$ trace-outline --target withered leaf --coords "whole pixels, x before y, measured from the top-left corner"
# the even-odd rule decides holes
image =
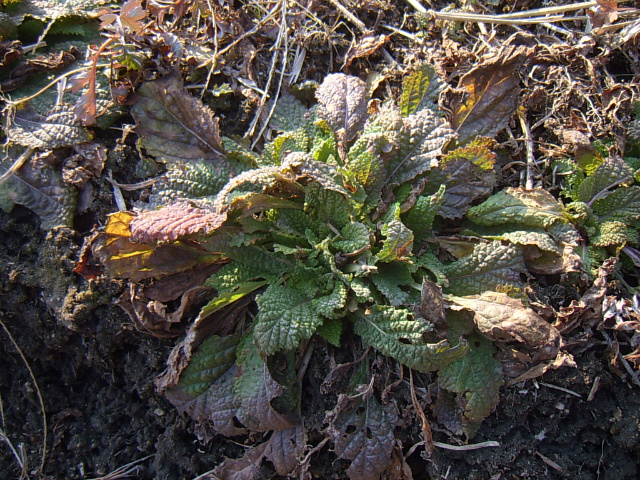
[[[306,446],[306,434],[303,424],[291,428],[274,432],[269,441],[265,453],[265,457],[273,463],[279,475],[286,476],[292,472],[298,464],[300,456],[303,454]]]
[[[159,210],[145,211],[131,221],[130,228],[132,241],[139,243],[170,242],[189,235],[211,233],[220,227],[226,219],[226,212],[220,213],[214,213],[210,210],[194,207],[185,202],[178,202],[165,207]]]
[[[343,136],[348,141],[352,139],[367,118],[367,84],[358,78],[337,73],[326,76],[324,81],[318,88],[315,94],[319,102],[319,114],[339,136]]]
[[[178,76],[170,76],[157,80],[144,83],[137,91],[139,97],[131,112],[136,122],[136,131],[140,135],[142,146],[152,155],[169,162],[205,159],[213,161],[220,159],[223,154],[218,123],[211,110],[200,101],[188,93]]]
[[[504,128],[517,107],[517,97],[520,91],[518,78],[516,73],[518,69],[533,52],[531,47],[509,45],[500,50],[496,55],[483,61],[464,75],[460,80],[459,87],[464,93],[454,98],[451,103],[451,123],[458,136],[458,142],[463,145],[472,140],[477,136],[493,137]]]
[[[474,320],[479,330],[485,335],[494,341],[507,342],[517,342],[521,344],[527,349],[534,352],[534,361],[550,359],[556,356],[559,350],[561,339],[560,334],[556,328],[551,325],[529,308],[525,307],[520,299],[510,297],[504,293],[487,291],[480,295],[464,297],[449,296],[448,299],[454,304],[451,308],[456,309],[465,308],[474,312]]]
[[[260,467],[264,454],[269,442],[265,442],[257,446],[249,448],[241,458],[235,459],[227,459],[215,469],[214,474],[210,479],[229,480],[261,480],[265,477],[260,473]]]
[[[373,54],[389,40],[389,37],[383,34],[378,35],[368,35],[359,39],[353,44],[346,53],[344,63],[347,68],[356,59],[366,57]]]
[[[444,308],[443,299],[442,288],[425,277],[423,280],[421,295],[421,304],[419,307],[420,316],[433,323],[438,330],[446,330],[447,322]]]
[[[97,236],[92,246],[92,251],[94,255],[105,267],[108,273],[117,278],[127,278],[135,282],[148,278],[177,273],[192,268],[196,265],[208,261],[216,261],[209,257],[203,258],[208,252],[195,243],[190,243],[177,241],[160,245],[152,245],[132,242],[131,238],[130,223],[135,218],[134,214],[127,212],[119,212],[109,216],[104,232]]]
[[[284,393],[285,387],[274,380],[267,366],[260,356],[258,350],[253,341],[253,335],[248,335],[241,343],[238,348],[238,371],[235,382],[236,392],[240,403],[240,407],[237,415],[240,421],[252,431],[284,430],[295,426],[299,420],[294,414],[283,414],[275,410],[271,403],[276,398]]]
[[[26,108],[17,112],[7,133],[10,141],[30,148],[52,149],[73,146],[80,143],[87,142],[91,139],[90,133],[81,126],[77,120],[72,106],[65,104],[60,104],[50,110],[46,116],[40,115],[30,108]]]
[[[602,318],[602,301],[606,293],[608,284],[607,278],[612,274],[617,263],[617,257],[611,257],[605,261],[598,271],[598,275],[591,286],[584,294],[579,301],[573,300],[569,306],[561,308],[554,326],[559,329],[561,333],[567,333],[583,323],[591,321],[600,321]]]
[[[347,474],[351,480],[369,480],[377,478],[385,469],[391,461],[391,456],[395,443],[394,429],[399,423],[396,407],[392,404],[380,405],[373,395],[365,399],[361,399],[350,408],[340,412],[330,428],[331,435],[334,442],[334,450],[339,458],[351,460],[351,464],[347,470]]]

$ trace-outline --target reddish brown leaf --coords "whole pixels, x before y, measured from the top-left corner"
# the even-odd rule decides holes
[[[500,50],[496,55],[483,61],[464,75],[460,80],[459,87],[460,94],[453,98],[451,105],[451,125],[459,136],[458,142],[464,145],[477,136],[493,137],[504,128],[517,106],[517,98],[520,90],[517,71],[527,58],[532,55],[533,49],[529,47],[509,45]]]
[[[132,220],[130,227],[132,240],[139,243],[170,242],[189,235],[211,233],[220,227],[226,219],[226,213],[217,214],[205,209],[193,207],[186,203],[175,203],[159,210],[141,212],[139,216]]]

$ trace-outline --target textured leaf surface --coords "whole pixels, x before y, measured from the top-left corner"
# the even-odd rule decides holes
[[[269,355],[279,350],[296,348],[301,340],[310,337],[322,322],[322,317],[317,310],[316,302],[306,294],[296,289],[272,284],[257,300],[259,311],[254,330],[254,335],[260,351],[265,355]]]
[[[286,476],[292,472],[299,463],[299,460],[305,450],[306,444],[306,434],[304,426],[300,425],[291,428],[274,432],[269,440],[268,445],[265,451],[265,457],[272,462],[275,467],[278,474],[282,476]]]
[[[428,330],[428,326],[421,321],[413,319],[411,313],[405,309],[381,306],[374,306],[369,314],[358,319],[355,325],[355,332],[361,336],[364,343],[377,349],[383,354],[394,358],[404,365],[422,372],[437,370],[457,358],[465,354],[466,345],[462,344],[452,347],[445,341],[429,345],[422,336]]]
[[[454,136],[453,132],[446,121],[430,110],[422,110],[416,114],[403,118],[403,129],[399,143],[399,149],[387,168],[389,172],[387,181],[400,185],[428,171],[438,164],[437,159],[442,154],[442,149]]]
[[[378,289],[389,301],[394,306],[399,306],[408,302],[410,297],[410,293],[399,286],[405,286],[414,284],[415,282],[412,277],[409,265],[397,262],[386,264],[380,264],[376,273],[372,274],[370,278]]]
[[[462,408],[464,431],[475,433],[475,429],[482,420],[489,416],[499,401],[499,390],[504,382],[502,367],[499,361],[493,358],[496,351],[488,340],[475,333],[467,337],[469,344],[469,349],[467,354],[442,368],[438,373],[440,387],[459,394],[460,398],[458,403]]]
[[[413,241],[414,239],[413,232],[409,229],[398,219],[394,219],[384,224],[381,230],[381,234],[385,237],[381,250],[377,255],[378,261],[385,262],[390,262],[396,260],[403,259],[409,255],[413,247]]]
[[[63,182],[62,177],[51,168],[35,169],[27,165],[21,168],[20,172],[9,177],[5,184],[0,186],[0,191],[7,209],[14,204],[20,204],[37,214],[41,222],[40,226],[44,230],[50,230],[58,226],[71,226],[76,205],[76,194],[74,190]],[[0,164],[0,176],[8,170]]]
[[[119,212],[109,216],[104,232],[98,236],[92,246],[93,253],[105,267],[109,274],[117,278],[128,278],[133,281],[175,273],[187,270],[204,261],[203,254],[207,254],[201,248],[176,242],[155,246],[131,242],[130,223],[136,216],[128,212]]]
[[[443,272],[449,283],[445,290],[460,295],[471,295],[480,293],[486,290],[495,290],[502,286],[509,285],[521,286],[520,274],[526,271],[521,251],[515,245],[504,245],[496,241],[491,243],[480,243],[474,249],[473,253],[443,267]]]
[[[401,114],[405,117],[415,113],[427,106],[434,110],[437,105],[438,83],[438,78],[434,68],[427,64],[422,64],[418,69],[406,76],[403,82],[403,90],[400,105]]]
[[[73,146],[77,144],[89,141],[91,137],[87,131],[81,126],[76,117],[72,106],[65,104],[54,107],[44,116],[37,114],[34,110],[27,108],[17,112],[8,131],[9,141],[28,147],[46,149],[52,149]]]
[[[226,459],[218,466],[214,470],[215,477],[205,477],[226,480],[261,480],[265,476],[261,473],[260,468],[265,452],[270,442],[265,442],[257,446],[249,448],[242,457],[235,459]]]
[[[593,212],[597,215],[600,222],[622,222],[629,225],[640,219],[640,186],[635,185],[628,187],[620,187],[604,198],[596,201],[593,205]]]
[[[277,383],[273,378],[254,344],[252,336],[248,335],[239,344],[237,357],[238,373],[235,381],[236,393],[240,402],[240,406],[237,416],[243,424],[253,431],[284,430],[292,427],[294,423],[291,419],[276,411],[271,404],[273,400],[283,394],[285,387]]]
[[[615,157],[610,157],[605,160],[595,171],[581,182],[578,188],[577,200],[588,203],[596,198],[604,198],[611,193],[612,188],[621,185],[630,185],[633,181],[633,172],[625,162],[621,158]]]
[[[347,140],[351,140],[367,118],[367,96],[368,88],[366,83],[356,77],[337,73],[328,75],[316,91],[316,97],[319,102],[319,114],[335,132],[343,131]]]
[[[363,224],[358,222],[354,222],[346,225],[341,231],[341,235],[338,240],[332,241],[332,244],[335,248],[344,253],[350,253],[361,250],[371,245],[371,234],[369,228]]]
[[[212,111],[199,100],[189,94],[178,77],[170,76],[157,80],[144,83],[137,91],[139,97],[131,112],[136,122],[136,131],[141,138],[141,142],[148,153],[168,162],[206,160],[219,162],[223,154],[218,122],[214,117]]]
[[[451,104],[452,112],[451,123],[458,136],[458,142],[463,145],[472,140],[477,136],[493,137],[504,128],[517,107],[517,98],[520,90],[517,70],[533,52],[533,48],[522,46],[507,46],[499,51],[495,56],[482,62],[464,75],[460,80],[458,87],[465,91],[466,97],[456,97]]]
[[[270,123],[273,128],[280,132],[286,132],[296,130],[303,127],[305,124],[305,115],[307,110],[301,102],[291,95],[283,95],[278,98],[276,106],[271,118]]]
[[[556,222],[564,224],[569,222],[561,206],[553,196],[544,189],[527,190],[520,188],[508,188],[492,196],[480,205],[471,208],[468,213],[467,218],[476,224],[486,226],[502,225],[512,223],[530,227],[549,228]]]
[[[107,0],[21,0],[18,7],[17,11],[13,13],[13,17],[17,19],[17,23],[21,23],[24,16],[29,16],[41,20],[54,19],[67,16],[75,16],[80,14],[84,17],[97,17],[103,6],[111,2]]]
[[[350,480],[371,480],[379,477],[391,460],[391,453],[395,444],[394,429],[399,423],[396,407],[392,404],[380,405],[374,396],[370,396],[365,400],[357,403],[347,411],[342,411],[334,422],[332,435],[334,443],[334,449],[338,458],[351,460],[351,464],[347,470],[347,474]]]
[[[473,311],[475,315],[474,320],[479,330],[494,341],[513,342],[518,342],[522,344],[528,349],[536,352],[536,360],[554,359],[560,347],[560,334],[556,329],[529,308],[525,307],[520,299],[515,299],[503,293],[487,291],[478,296],[468,297],[451,296],[450,300],[456,304]]]
[[[425,195],[418,197],[414,205],[406,214],[403,218],[407,226],[414,234],[415,238],[418,243],[425,240],[431,233],[433,222],[445,199],[445,185],[441,185],[439,189],[435,194],[428,196]]]
[[[456,150],[450,153],[442,160],[441,165],[430,173],[428,189],[434,190],[443,185],[447,186],[442,203],[438,214],[445,218],[454,219],[462,217],[473,202],[490,194],[497,181],[493,167],[494,155],[482,143],[476,144],[475,142],[467,146]]]
[[[131,221],[130,227],[132,240],[139,243],[166,242],[174,241],[187,235],[211,233],[221,226],[227,218],[227,213],[218,214],[206,209],[192,207],[186,203],[175,203],[159,210],[145,211]]]
[[[212,197],[218,193],[228,181],[233,171],[223,163],[219,167],[207,161],[196,161],[194,162],[174,164],[170,165],[167,172],[154,184],[152,196],[150,202],[151,206],[161,206],[180,199],[196,199]]]

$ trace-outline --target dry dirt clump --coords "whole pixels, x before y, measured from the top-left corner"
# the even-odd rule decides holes
[[[639,478],[640,474],[640,127],[640,10],[633,1],[544,2],[501,0],[456,3],[376,0],[128,1],[113,4],[100,0],[11,0],[0,3],[0,88],[4,110],[0,192],[0,468],[8,478],[373,479]]]

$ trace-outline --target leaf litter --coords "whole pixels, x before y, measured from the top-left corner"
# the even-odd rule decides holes
[[[270,124],[263,150],[249,151],[247,138],[227,136],[206,95],[210,80],[217,75],[233,77],[232,91],[255,105],[253,92],[264,79],[256,75],[255,56],[215,57],[204,87],[188,84],[194,77],[174,73],[140,83],[132,109],[140,151],[168,170],[136,213],[115,213],[93,243],[93,252],[111,275],[129,280],[122,303],[139,329],[160,337],[187,334],[175,348],[158,387],[183,412],[221,434],[242,437],[246,454],[220,463],[214,474],[223,478],[252,478],[263,475],[265,458],[280,476],[294,472],[321,430],[307,419],[301,387],[308,388],[306,355],[319,360],[336,346],[358,352],[371,345],[372,372],[354,373],[348,387],[331,391],[336,404],[323,429],[350,478],[376,478],[395,462],[401,400],[388,401],[379,369],[384,362],[399,362],[414,371],[435,395],[420,395],[431,421],[441,421],[449,433],[471,439],[498,404],[511,356],[526,370],[519,382],[573,362],[566,348],[574,329],[593,336],[607,294],[629,286],[629,267],[607,258],[632,257],[637,234],[635,162],[621,147],[636,85],[621,86],[610,98],[627,99],[624,108],[603,108],[597,65],[586,44],[573,44],[547,32],[543,42],[518,33],[496,48],[489,41],[475,49],[465,33],[456,34],[444,23],[427,32],[427,38],[442,40],[427,56],[433,65],[419,62],[405,76],[403,91],[387,104],[376,108],[367,84],[354,76],[334,73],[321,80],[314,100],[284,96],[274,100]],[[17,112],[8,141],[34,150],[55,153],[90,141],[86,127],[25,110]],[[129,0],[117,14],[102,14],[102,28],[121,27],[112,40],[145,37],[150,24],[172,14],[179,31],[202,6],[146,6]],[[31,179],[28,165],[10,178],[0,196],[34,209],[46,229],[72,222],[74,206],[52,216],[14,185],[21,181],[47,199],[56,197]],[[564,283],[575,282],[582,296],[569,304],[548,305],[544,319],[523,292],[526,285],[540,286],[559,275]],[[553,142],[571,129],[581,130],[592,143],[608,134],[614,141],[608,151],[591,149],[591,159],[571,156]],[[261,29],[278,27],[275,14],[288,15],[278,6],[251,30],[240,30],[237,18],[220,16],[221,42],[239,46]],[[390,36],[366,37],[346,53],[345,69],[355,74],[377,56]],[[519,108],[526,110],[534,132],[541,136],[535,165],[522,152],[513,121]],[[162,36],[156,67],[194,68],[176,53],[183,38]],[[86,126],[98,116],[91,82],[75,111]],[[388,94],[404,76],[399,64],[384,65]],[[537,189],[515,188],[514,176],[525,166]],[[610,12],[592,17],[595,30],[614,25],[618,17]],[[340,13],[321,6],[316,18],[337,19]],[[348,46],[332,33],[324,33],[331,48]],[[77,177],[66,175],[63,188],[83,188]],[[402,42],[394,53],[414,62]],[[43,19],[63,18],[71,12],[55,10]],[[298,50],[319,47],[296,37]],[[133,59],[118,59],[120,68],[133,70]],[[94,68],[107,46],[88,60]],[[547,98],[540,91],[548,84],[557,85]],[[61,200],[72,205],[75,193],[71,189]],[[302,14],[304,28],[311,28],[310,18]],[[205,302],[194,324],[188,322]],[[99,179],[100,167],[87,180]],[[202,100],[190,93],[201,88]],[[234,39],[233,31],[249,32]],[[505,162],[505,148],[514,162]],[[258,440],[254,433],[271,432]]]

